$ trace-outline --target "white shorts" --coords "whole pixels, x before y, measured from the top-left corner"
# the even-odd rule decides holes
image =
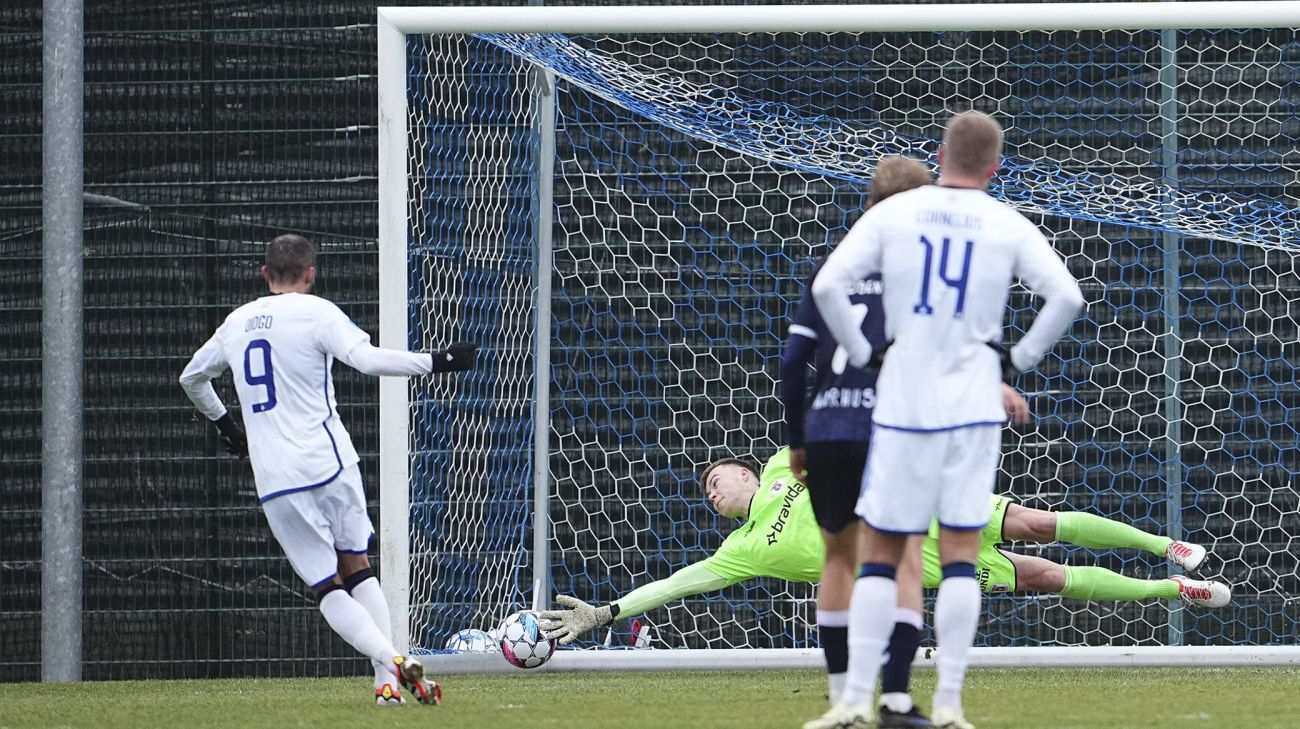
[[[915,534],[926,534],[935,516],[943,527],[962,530],[982,529],[988,523],[991,513],[991,499],[1000,457],[1001,425],[980,425],[939,432],[916,432],[878,427],[873,428],[869,456],[856,511],[871,527],[883,532]]]
[[[322,487],[277,496],[263,503],[262,507],[272,531],[296,573],[314,589],[331,581],[338,572],[338,551],[364,555],[375,532],[369,517],[359,467],[354,464],[346,469],[334,480]]]

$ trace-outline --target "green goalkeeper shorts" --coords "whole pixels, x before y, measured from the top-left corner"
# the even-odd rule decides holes
[[[992,512],[989,523],[982,531],[976,569],[981,589],[985,593],[997,593],[1014,592],[1016,588],[1016,573],[1013,563],[998,548],[1003,541],[1003,525],[1009,505],[1014,502],[1009,498],[995,495],[992,499]],[[938,524],[933,522],[922,546],[923,572],[923,586],[932,590],[938,587],[942,577],[938,546]]]

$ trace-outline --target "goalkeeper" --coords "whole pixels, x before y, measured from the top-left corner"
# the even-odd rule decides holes
[[[797,582],[818,582],[823,565],[824,545],[805,486],[795,478],[789,464],[790,450],[783,447],[767,461],[761,472],[741,459],[721,459],[705,469],[700,482],[712,507],[722,516],[745,519],[712,556],[683,568],[664,579],[642,586],[610,604],[595,606],[569,596],[556,597],[567,609],[541,612],[545,636],[567,644],[619,617],[634,616],[690,595],[716,591],[748,579],[770,577]],[[1129,578],[1102,567],[1062,565],[1042,558],[1006,551],[999,546],[1005,541],[1062,542],[1095,549],[1132,548],[1160,556],[1187,570],[1195,570],[1207,555],[1204,547],[1159,536],[1095,515],[1079,512],[1053,512],[1025,507],[996,494],[993,498],[993,518],[983,531],[977,569],[981,589],[986,593],[1045,592],[1082,600],[1131,601],[1154,598],[1182,601],[1200,607],[1223,607],[1231,598],[1226,584],[1178,576],[1151,580]],[[937,588],[941,579],[935,523],[922,545],[924,587]]]

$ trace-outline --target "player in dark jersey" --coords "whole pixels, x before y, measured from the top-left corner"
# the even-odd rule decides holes
[[[816,611],[820,638],[826,658],[832,706],[837,703],[847,677],[849,606],[858,564],[862,530],[855,511],[871,433],[877,371],[848,366],[847,354],[835,344],[810,294],[824,261],[814,268],[792,321],[782,362],[780,393],[784,405],[792,471],[808,484],[812,507],[827,549]],[[911,665],[919,643],[922,624],[920,550],[912,545],[898,571],[899,595],[895,627],[882,676],[883,690],[880,727],[931,726],[911,702],[908,687]],[[869,206],[890,196],[931,182],[930,173],[921,162],[903,157],[883,158],[872,180]],[[886,343],[879,275],[855,283],[849,292],[854,311],[860,314],[861,329],[875,351],[883,351]],[[812,402],[805,408],[807,365],[816,364],[816,378]]]

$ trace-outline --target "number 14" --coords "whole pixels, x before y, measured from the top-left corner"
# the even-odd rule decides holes
[[[965,241],[965,248],[959,276],[951,279],[948,274],[948,265],[951,239],[944,237],[942,243],[938,273],[939,279],[948,286],[957,290],[957,298],[953,318],[963,318],[964,306],[974,242],[969,240]],[[933,269],[934,245],[924,236],[920,236],[919,241],[924,248],[924,270],[922,271],[920,297],[918,302],[913,308],[914,313],[930,316],[935,312],[929,301],[931,274]]]

